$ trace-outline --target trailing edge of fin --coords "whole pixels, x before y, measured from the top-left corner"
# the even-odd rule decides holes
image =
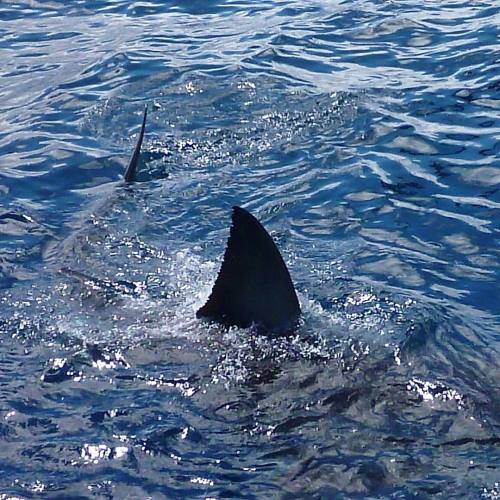
[[[227,326],[237,326],[245,328],[255,324],[267,329],[276,330],[292,326],[300,316],[300,307],[290,275],[279,251],[270,235],[255,217],[241,207],[233,207],[232,225],[221,268],[207,303],[197,311],[197,317],[207,318],[221,323]]]
[[[141,130],[133,153],[124,174],[124,179],[126,183],[134,182],[136,177],[136,172],[140,154],[142,144],[144,135],[148,109],[146,104],[145,107],[142,124]]]

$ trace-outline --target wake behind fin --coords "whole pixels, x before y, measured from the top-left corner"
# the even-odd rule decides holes
[[[221,268],[207,303],[197,311],[196,316],[216,321],[225,325],[246,328],[253,324],[273,331],[286,329],[294,326],[301,312],[296,293],[288,270],[272,238],[256,218],[243,208],[233,206],[232,225]]]
[[[124,174],[124,179],[126,183],[130,183],[135,181],[136,177],[136,172],[139,159],[140,155],[141,146],[143,141],[147,116],[148,109],[146,104],[144,112],[142,125],[140,133],[133,153]]]

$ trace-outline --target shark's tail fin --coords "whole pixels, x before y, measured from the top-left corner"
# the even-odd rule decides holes
[[[278,333],[293,326],[299,317],[301,312],[296,293],[287,268],[272,238],[255,217],[241,207],[233,207],[232,225],[221,268],[207,303],[197,311],[197,317],[207,318],[229,326],[248,327],[253,324]]]
[[[136,172],[140,154],[141,146],[143,141],[147,116],[148,109],[146,104],[144,112],[142,125],[140,133],[133,153],[124,174],[124,179],[126,183],[130,183],[135,181],[136,176]]]

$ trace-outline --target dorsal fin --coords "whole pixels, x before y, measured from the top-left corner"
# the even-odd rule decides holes
[[[141,147],[143,140],[144,135],[148,109],[146,104],[144,112],[142,125],[140,133],[134,150],[128,165],[125,171],[124,175],[124,179],[126,183],[134,182],[136,177],[136,172],[140,154]]]
[[[217,321],[227,326],[237,326],[245,328],[255,324],[271,330],[275,330],[293,326],[301,312],[296,293],[287,268],[272,238],[255,217],[241,207],[233,207],[232,225],[221,268],[207,303],[197,311],[197,317],[202,317]]]

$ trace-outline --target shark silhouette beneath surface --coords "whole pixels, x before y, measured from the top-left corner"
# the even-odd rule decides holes
[[[270,235],[256,218],[243,208],[234,206],[232,216],[232,224],[221,268],[208,300],[205,305],[197,311],[196,316],[220,323],[226,326],[235,326],[246,328],[254,325],[269,335],[282,335],[292,331],[301,313],[296,293],[289,272],[277,247]],[[144,112],[141,130],[134,150],[124,175],[125,183],[135,182],[142,142],[144,137],[147,114],[147,106]]]

